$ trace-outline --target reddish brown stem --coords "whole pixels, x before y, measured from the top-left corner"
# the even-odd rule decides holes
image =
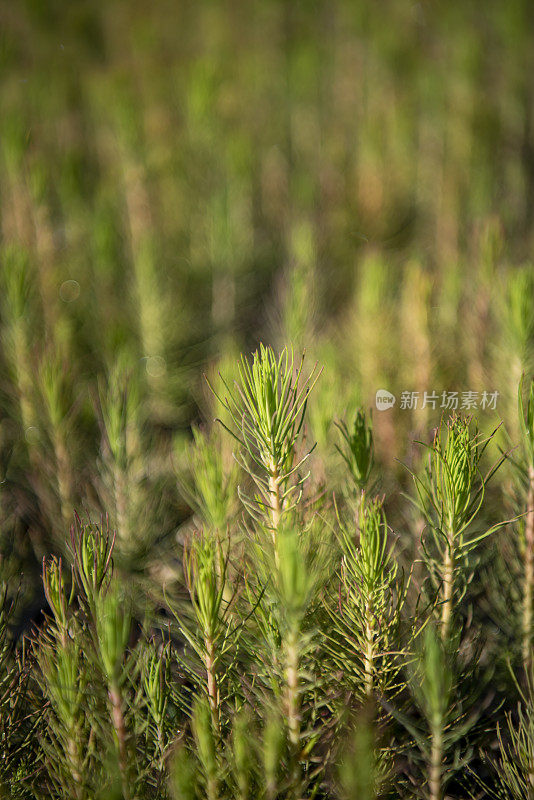
[[[220,734],[219,694],[216,674],[215,657],[213,641],[207,637],[205,644],[206,648],[205,664],[207,676],[207,684],[208,696],[211,713],[214,732],[218,738]]]

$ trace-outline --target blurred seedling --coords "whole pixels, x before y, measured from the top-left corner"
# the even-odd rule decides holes
[[[342,437],[342,448],[336,444],[336,448],[345,462],[356,487],[361,492],[367,488],[374,461],[374,447],[372,425],[371,419],[367,420],[365,413],[362,409],[358,409],[350,429],[343,420],[336,423]]]
[[[237,466],[234,461],[227,464],[218,436],[215,431],[207,433],[196,426],[193,430],[193,441],[188,449],[188,477],[179,476],[179,489],[196,514],[201,525],[205,526],[219,538],[224,535],[227,527],[235,515],[235,502],[237,487]]]

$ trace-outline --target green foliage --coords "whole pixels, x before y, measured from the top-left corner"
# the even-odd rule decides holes
[[[179,474],[181,492],[204,524],[214,531],[223,532],[234,516],[237,481],[237,471],[235,463],[230,466],[225,464],[224,454],[215,432],[207,434],[194,427],[193,432],[193,441],[188,452],[189,471],[190,475],[185,479]]]
[[[499,797],[508,800],[516,800],[533,797],[534,789],[533,773],[534,767],[534,725],[532,701],[527,699],[527,703],[519,704],[516,722],[509,713],[507,720],[507,727],[508,741],[504,741],[502,729],[497,729],[501,759],[494,765],[497,772],[499,788],[495,794]]]
[[[72,600],[72,596],[69,598],[65,587],[63,575],[61,558],[59,559],[54,557],[47,562],[43,559],[43,574],[42,578],[45,595],[53,614],[58,632],[63,633],[67,631],[68,613],[68,606]]]
[[[27,714],[28,708],[27,687],[28,683],[27,666],[24,652],[14,653],[10,635],[10,626],[16,606],[17,598],[13,599],[10,593],[8,584],[4,583],[0,595],[0,742],[2,750],[2,758],[0,762],[0,791],[7,797],[10,788],[14,796],[26,797],[27,779],[30,767],[29,761],[34,755],[32,751],[32,739],[34,739],[36,723],[35,718],[29,719]]]
[[[345,745],[339,769],[339,781],[341,785],[341,797],[345,800],[373,800],[382,795],[387,784],[388,770],[383,754],[379,750],[374,727],[369,714],[369,709],[364,709],[353,722],[349,744]]]
[[[534,279],[532,266],[529,265],[515,271],[511,276],[507,286],[505,312],[506,332],[520,361],[522,368],[531,370],[533,366],[534,321],[533,312]]]
[[[131,624],[131,619],[126,600],[117,583],[113,582],[107,590],[99,594],[95,610],[96,631],[99,657],[101,662],[104,675],[111,686],[120,684],[123,674],[122,663],[129,636]]]
[[[230,432],[241,446],[241,461],[243,468],[253,477],[258,493],[252,498],[240,491],[241,499],[254,518],[268,519],[273,530],[278,527],[282,514],[295,507],[300,498],[302,484],[307,476],[299,476],[298,472],[309,456],[309,452],[295,462],[296,448],[303,424],[308,396],[318,378],[316,366],[307,377],[302,377],[304,358],[296,366],[293,354],[285,348],[277,357],[271,347],[262,346],[253,356],[252,363],[242,356],[238,369],[239,379],[232,388],[223,380],[227,394],[222,398],[215,394],[227,411],[234,427]]]
[[[530,0],[456,4],[384,0],[380,3],[281,3],[274,0],[169,4],[39,1],[8,4],[2,19],[0,153],[0,568],[0,694],[0,797],[34,800],[306,800],[424,797],[457,800],[473,793],[515,798],[532,796],[532,723],[530,682],[534,649],[534,349],[532,119],[532,12]],[[395,396],[393,407],[368,414],[378,390]],[[503,470],[495,450],[500,421],[508,433]],[[409,478],[403,461],[415,479],[417,503],[404,503]],[[427,441],[424,459],[412,439]]]
[[[436,631],[430,625],[425,629],[422,647],[411,680],[416,700],[433,731],[438,731],[445,727],[450,706],[452,687],[452,678],[451,669]]]
[[[373,437],[371,421],[367,422],[365,413],[359,408],[354,418],[351,431],[343,421],[337,423],[344,443],[344,450],[337,448],[348,467],[356,487],[361,491],[365,489],[368,483],[373,464]]]
[[[447,421],[442,420],[437,430],[432,444],[428,448],[428,461],[423,478],[412,473],[418,494],[418,507],[430,530],[433,550],[425,543],[425,558],[429,575],[439,594],[443,639],[447,639],[450,629],[451,617],[465,589],[473,552],[480,543],[506,523],[500,522],[482,532],[470,533],[471,527],[481,510],[488,482],[502,462],[498,461],[484,476],[481,471],[481,461],[485,450],[495,433],[483,440],[475,427],[472,431],[470,419],[454,415]]]
[[[108,527],[102,524],[84,523],[77,514],[74,524],[71,528],[71,545],[74,564],[74,575],[79,588],[84,594],[92,612],[95,612],[96,604],[100,596],[100,592],[109,585],[111,560],[115,538],[111,533]]]
[[[336,594],[328,607],[331,623],[328,648],[334,663],[353,684],[353,689],[360,695],[371,697],[375,691],[386,692],[393,684],[399,669],[399,653],[394,653],[400,642],[399,631],[405,595],[404,581],[398,575],[398,567],[388,548],[388,529],[382,502],[378,499],[370,501],[364,499],[360,506],[357,531],[348,530],[344,524],[340,525],[341,564]]]

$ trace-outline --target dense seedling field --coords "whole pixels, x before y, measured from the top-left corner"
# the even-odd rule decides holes
[[[532,121],[534,32],[530,0],[471,2],[268,0],[140,3],[133,0],[22,0],[1,3],[0,228],[0,797],[45,800],[469,800],[534,799],[534,138]]]

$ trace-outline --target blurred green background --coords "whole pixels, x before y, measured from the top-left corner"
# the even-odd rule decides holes
[[[310,405],[309,437],[317,441],[317,475],[329,473],[333,422],[359,404],[373,405],[376,390],[405,391],[499,391],[497,410],[481,414],[483,428],[504,418],[513,438],[518,378],[532,369],[534,272],[530,259],[534,229],[534,31],[529,0],[471,2],[234,0],[230,2],[27,2],[2,3],[0,153],[1,259],[1,440],[4,510],[14,543],[22,527],[38,554],[46,551],[49,534],[67,524],[74,507],[107,510],[115,524],[130,513],[139,528],[139,512],[156,493],[164,524],[150,511],[150,527],[169,530],[184,511],[162,499],[187,444],[190,422],[210,419],[215,412],[202,376],[232,363],[238,351],[249,352],[261,341],[303,349],[326,368]],[[442,414],[440,409],[401,410],[399,403],[389,412],[375,414],[378,458],[389,468],[405,455],[415,434],[426,435]]]
[[[413,620],[422,615],[426,519],[405,497],[415,495],[411,473],[423,475],[425,448],[441,416],[443,392],[475,393],[474,413],[484,435],[504,423],[484,455],[483,471],[509,448],[513,450],[485,496],[481,530],[513,520],[461,567],[459,629],[467,633],[461,656],[481,670],[457,672],[453,717],[441,717],[447,749],[461,726],[476,723],[465,758],[477,768],[480,737],[488,760],[497,759],[496,714],[515,713],[518,685],[508,669],[532,633],[531,616],[522,629],[521,608],[532,611],[532,545],[523,520],[529,501],[513,447],[519,443],[517,397],[522,372],[526,390],[534,373],[534,11],[532,0],[158,0],[0,0],[0,584],[19,597],[10,634],[16,642],[43,620],[42,562],[52,554],[72,565],[69,531],[76,510],[84,522],[106,516],[115,535],[114,572],[132,603],[132,631],[147,627],[165,640],[173,597],[188,619],[195,602],[187,569],[187,543],[228,528],[228,559],[244,623],[254,614],[270,581],[236,488],[252,495],[251,478],[231,459],[235,441],[212,422],[224,405],[211,394],[204,376],[220,391],[219,372],[231,383],[239,353],[249,354],[261,343],[306,353],[305,376],[317,361],[323,371],[310,396],[298,459],[314,447],[298,519],[310,552],[320,542],[317,572],[326,587],[346,555],[333,543],[344,513],[356,523],[336,421],[353,426],[355,408],[371,409],[376,460],[368,494],[382,494],[395,545],[391,580],[413,593]],[[59,667],[30,659],[28,671],[8,671],[7,592],[0,609],[0,741],[5,742],[0,781],[52,780],[54,763],[34,738],[18,777],[19,744],[4,710],[18,703],[12,676],[44,676],[41,689],[19,713],[45,739],[55,742],[50,703]],[[299,676],[333,673],[303,693],[302,754],[290,755],[314,767],[330,761],[338,702],[346,712],[345,690],[324,643],[316,650],[305,626],[289,698],[300,695]],[[262,607],[220,683],[241,687],[221,699],[228,708],[242,695],[261,722],[264,705],[263,663],[271,659],[277,612],[283,627],[288,604],[281,593],[262,622]],[[179,629],[176,645],[178,715],[169,711],[169,740],[182,741],[192,697]],[[83,704],[100,703],[105,721],[106,691],[101,673],[83,652],[83,669],[74,664],[70,686],[84,685]],[[123,663],[158,673],[163,655],[147,639],[145,649],[129,649]],[[309,617],[333,643],[326,592]],[[99,722],[86,741],[96,756],[116,731]],[[408,776],[409,744],[393,729],[391,741]],[[445,672],[435,661],[437,707],[446,707]],[[374,407],[377,390],[392,392],[398,401],[385,412]],[[253,743],[256,729],[244,715],[233,731]],[[145,735],[144,713],[128,717],[139,743]],[[532,704],[515,741],[525,754]],[[418,408],[402,408],[402,392],[418,393]],[[466,767],[466,787],[449,789],[458,796],[477,791]],[[483,392],[498,392],[495,407],[483,407]],[[455,697],[462,694],[480,704],[476,714]],[[138,749],[132,762],[140,779],[146,773]],[[279,751],[271,735],[275,791]],[[436,393],[437,405],[422,407],[424,393]],[[90,640],[73,628],[81,653]],[[59,766],[70,752],[59,737]],[[296,548],[288,569],[298,581]],[[214,674],[211,642],[205,670]],[[264,716],[266,732],[281,726]]]

